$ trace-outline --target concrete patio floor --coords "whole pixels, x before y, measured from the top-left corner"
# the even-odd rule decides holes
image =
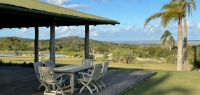
[[[36,77],[34,70],[35,69],[30,67],[12,66],[0,66],[0,94],[3,95],[42,95],[45,89],[43,86],[38,92],[38,87],[40,84],[37,78]],[[134,70],[108,70],[105,77],[103,78],[103,82],[106,84],[107,88],[97,93],[98,92],[94,91],[94,95],[114,95],[119,94],[128,89],[142,82],[149,77],[157,73],[155,72],[150,71]],[[90,92],[86,89],[81,93],[83,94],[79,94],[79,91],[82,86],[81,84],[76,84],[75,87],[75,91],[74,95],[90,95]],[[70,80],[70,77],[66,75],[64,77],[66,81],[65,82],[66,86],[64,87],[63,88],[66,95],[70,95],[70,88],[69,84]],[[75,84],[76,82],[76,78],[78,77],[75,77]]]

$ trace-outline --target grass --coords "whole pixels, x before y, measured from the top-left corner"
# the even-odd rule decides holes
[[[158,73],[144,82],[128,90],[121,94],[124,95],[200,95],[199,88],[200,90],[200,85],[199,87],[200,82],[200,80],[199,82],[200,77],[197,76],[199,76],[199,72],[197,71],[185,72],[187,71],[173,71],[157,70],[153,70],[157,72]]]
[[[199,87],[200,82],[199,71],[192,71],[188,72],[184,71],[176,71],[176,64],[169,64],[161,62],[147,61],[141,61],[137,63],[139,64],[132,64],[114,63],[110,62],[109,67],[111,69],[117,68],[117,69],[140,70],[155,71],[158,73],[144,82],[122,93],[122,95],[200,95],[199,88],[200,90],[200,85]],[[8,63],[10,61],[13,63],[21,64],[24,62],[28,62],[26,63],[33,62],[34,59],[33,56],[24,56],[6,55],[8,56],[2,55],[0,57],[3,61]],[[56,64],[60,65],[73,64],[81,65],[81,62],[82,58],[73,58],[63,57],[60,57],[56,58]],[[99,63],[101,63],[100,59],[96,59],[98,60],[94,61],[94,64]],[[49,60],[49,57],[44,57],[43,55],[43,61]]]

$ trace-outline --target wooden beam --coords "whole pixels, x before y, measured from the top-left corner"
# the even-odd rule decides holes
[[[52,60],[54,68],[55,66],[55,20],[53,20],[50,27],[50,60]]]
[[[39,29],[37,25],[35,28],[35,35],[34,48],[34,56],[35,54],[34,58],[34,62],[38,62],[38,43],[39,33]]]
[[[89,59],[89,24],[86,24],[85,27],[85,59]]]

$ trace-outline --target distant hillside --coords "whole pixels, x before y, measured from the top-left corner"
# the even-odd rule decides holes
[[[55,43],[58,44],[64,44],[68,43],[80,45],[84,45],[84,38],[83,38],[76,36],[72,36],[68,37],[64,37],[55,39]],[[34,42],[34,39],[24,38],[20,38],[19,36],[18,38],[23,40],[25,42],[29,43],[30,42]],[[90,39],[89,42],[90,40],[90,44],[101,43],[103,43],[103,41],[99,41]],[[4,41],[6,37],[0,37],[0,42]],[[38,41],[45,42],[49,42],[49,40],[40,40]]]

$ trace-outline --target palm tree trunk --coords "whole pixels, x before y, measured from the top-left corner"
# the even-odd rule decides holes
[[[178,46],[177,59],[177,70],[182,70],[182,18],[179,18],[178,27]]]
[[[185,58],[183,58],[184,60],[184,67],[186,71],[189,71],[189,67],[187,53],[187,28],[186,15],[184,18],[184,49],[183,47],[184,51],[183,49],[184,53],[183,51],[184,55],[183,57]]]
[[[169,42],[170,48],[169,46],[171,52],[171,42],[172,44],[171,39],[172,41],[171,36],[169,36]]]

